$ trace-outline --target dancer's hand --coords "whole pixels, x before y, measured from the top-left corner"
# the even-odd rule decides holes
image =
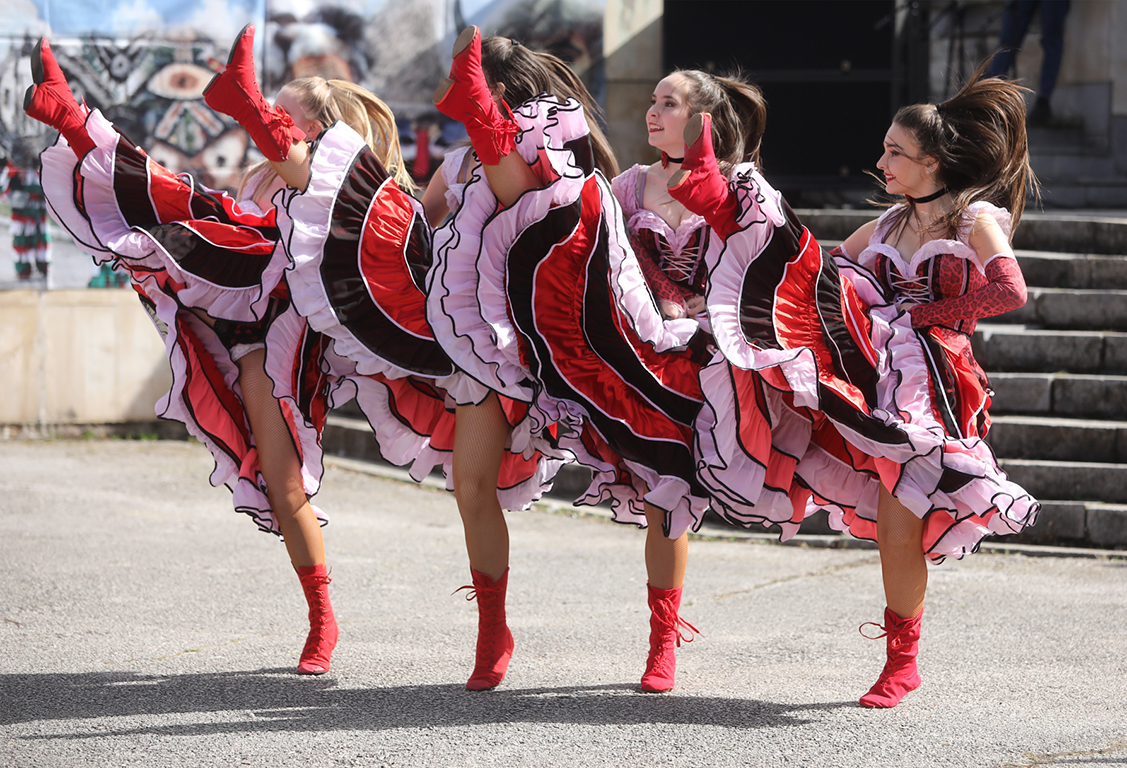
[[[702,314],[706,312],[707,306],[705,298],[699,295],[695,295],[686,300],[685,305],[685,313],[687,316],[694,317]]]
[[[686,315],[686,310],[674,302],[663,300],[659,300],[659,308],[664,318],[668,320],[680,319]]]

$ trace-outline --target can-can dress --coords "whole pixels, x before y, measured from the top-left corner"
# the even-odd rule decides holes
[[[977,286],[983,269],[964,239],[928,242],[908,265],[891,247],[880,244],[888,218],[883,218],[872,243],[856,263],[842,254],[823,251],[782,200],[750,166],[735,172],[730,185],[739,200],[739,230],[724,242],[714,241],[706,255],[709,271],[708,304],[716,342],[723,355],[701,373],[706,402],[697,424],[701,481],[712,492],[717,511],[736,524],[780,525],[784,539],[795,534],[805,516],[826,509],[833,528],[875,541],[877,503],[881,484],[924,522],[923,549],[933,563],[975,551],[985,535],[1015,533],[1034,522],[1040,504],[1006,477],[985,441],[990,390],[969,349],[973,323],[959,330],[937,327],[913,329],[910,314],[893,299],[901,282],[887,279],[895,273],[910,276],[918,288],[912,301],[930,301]],[[1009,214],[990,206],[1008,234]]]
[[[287,278],[294,306],[314,330],[331,338],[334,350],[353,365],[358,402],[368,417],[385,457],[399,465],[414,461],[412,475],[419,481],[434,465],[442,465],[451,490],[456,391],[464,378],[435,338],[426,316],[426,277],[432,265],[432,234],[419,201],[403,191],[356,132],[339,121],[323,133],[310,149],[310,181],[304,191],[284,190],[278,218],[281,236],[292,262]],[[524,509],[546,492],[564,462],[548,442],[512,441],[504,456],[498,480],[498,501],[504,509]],[[524,423],[526,407],[509,403],[504,411],[513,425]]]
[[[696,377],[707,351],[700,342],[700,325],[693,320],[663,321],[628,242],[619,206],[606,179],[596,170],[585,115],[578,102],[544,95],[519,105],[512,113],[520,129],[515,148],[543,182],[502,210],[479,165],[464,186],[454,216],[435,233],[435,263],[428,279],[428,316],[437,338],[460,369],[486,390],[528,405],[532,433],[554,424],[556,444],[593,471],[592,482],[578,504],[595,504],[609,499],[616,521],[646,525],[643,500],[665,511],[664,532],[675,538],[700,522],[708,502],[694,476],[691,427],[702,402]]]
[[[42,154],[45,187],[53,213],[97,263],[112,262],[126,271],[164,341],[174,381],[169,391],[156,405],[157,416],[181,422],[210,451],[216,464],[210,482],[230,488],[236,510],[250,515],[262,530],[280,533],[265,493],[254,441],[243,405],[235,360],[254,347],[265,346],[265,365],[299,456],[304,490],[310,498],[319,490],[323,469],[320,439],[329,411],[356,396],[370,423],[383,427],[377,434],[383,456],[400,464],[413,462],[412,472],[421,477],[430,471],[444,454],[430,450],[430,435],[452,433],[452,416],[444,407],[444,396],[425,381],[398,390],[357,372],[355,362],[336,351],[334,339],[312,328],[291,302],[286,274],[292,263],[282,244],[275,209],[262,211],[253,203],[202,187],[187,175],[173,175],[118,132],[97,112],[91,112],[85,124],[97,147],[80,160],[62,139]],[[393,425],[386,425],[389,410],[399,418]],[[329,518],[312,506],[322,524]]]

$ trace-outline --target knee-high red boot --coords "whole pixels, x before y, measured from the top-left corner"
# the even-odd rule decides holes
[[[33,83],[25,92],[24,111],[31,117],[59,131],[67,141],[77,156],[81,158],[94,148],[95,144],[85,128],[85,113],[77,104],[64,76],[52,54],[47,38],[40,38],[31,56]]]
[[[729,187],[727,178],[721,173],[713,149],[710,113],[698,113],[690,118],[684,130],[685,156],[680,168],[669,180],[667,184],[670,195],[692,212],[702,216],[717,233],[725,239],[739,228],[737,218],[739,211],[736,197]]]
[[[254,24],[247,24],[240,33],[232,47],[228,63],[223,71],[215,75],[204,91],[204,101],[212,108],[235,119],[250,135],[258,148],[269,161],[282,162],[288,157],[292,144],[305,138],[305,134],[296,127],[291,117],[283,108],[271,106],[262,95],[257,84],[253,56]]]
[[[884,615],[885,625],[879,628],[885,632],[887,653],[887,661],[876,683],[859,701],[861,706],[873,708],[888,708],[896,706],[905,694],[922,685],[916,662],[922,614],[904,620],[886,607]],[[878,634],[874,639],[880,639]]]
[[[310,566],[295,567],[304,591],[309,608],[310,631],[297,668],[298,674],[318,675],[329,671],[331,656],[339,636],[339,631],[328,594],[328,586],[331,581],[325,564]]]
[[[466,689],[477,691],[490,689],[497,686],[504,678],[514,647],[513,637],[506,623],[505,603],[507,587],[508,568],[496,582],[487,575],[474,570],[472,574],[472,587],[462,587],[473,589],[466,600],[477,599],[479,617],[475,664],[473,672],[466,684]]]
[[[442,81],[434,93],[433,101],[440,112],[464,124],[476,154],[484,165],[495,165],[514,148],[519,126],[511,119],[512,113],[507,104],[500,102],[508,116],[503,115],[485,79],[481,62],[481,41],[479,27],[472,26],[464,29],[455,42],[450,77]]]
[[[682,627],[696,634],[700,634],[694,627],[679,616],[682,588],[665,590],[648,585],[648,601],[651,612],[650,648],[645,671],[641,680],[641,689],[646,692],[666,692],[672,690],[675,684],[676,665],[675,648],[680,646],[682,642],[692,642],[693,636],[682,632]]]

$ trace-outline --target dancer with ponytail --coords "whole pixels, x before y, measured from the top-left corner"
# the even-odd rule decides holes
[[[618,172],[585,87],[562,61],[503,38],[481,39],[477,27],[470,27],[456,41],[450,78],[438,87],[434,100],[439,110],[466,125],[477,161],[466,153],[446,157],[439,183],[423,197],[433,222],[454,206],[454,216],[436,233],[435,264],[429,279],[429,318],[437,336],[467,378],[459,397],[454,486],[463,520],[480,621],[475,668],[466,687],[477,690],[496,686],[504,677],[515,645],[504,612],[509,560],[507,525],[498,504],[486,492],[496,476],[496,460],[510,433],[501,404],[507,400],[526,404],[535,425],[554,428],[558,445],[594,471],[593,483],[579,504],[611,500],[616,520],[657,529],[647,540],[646,558],[651,584],[676,588],[684,577],[684,530],[698,525],[708,502],[693,476],[692,422],[701,406],[696,374],[707,351],[707,337],[693,319],[663,322],[631,250],[607,179]],[[684,624],[673,599],[652,600],[652,642],[643,690],[663,691],[672,688],[672,647]]]
[[[718,137],[717,150],[723,169],[730,171],[743,164],[746,169],[756,162],[765,125],[766,104],[758,88],[736,76],[717,77],[697,70],[677,70],[657,83],[645,119],[649,144],[661,152],[661,160],[648,166],[635,165],[614,179],[611,186],[622,209],[630,243],[663,316],[670,320],[688,317],[698,322],[706,333],[710,328],[705,299],[707,276],[703,257],[711,241],[724,235],[713,231],[710,223],[670,195],[667,182],[683,167],[685,126],[693,116],[702,112],[713,113]],[[675,648],[681,638],[664,616],[678,616],[687,562],[688,537],[686,525],[666,532],[654,506],[647,507],[647,557],[657,563],[670,563],[673,568],[652,568],[648,587],[652,616],[651,651],[642,684],[643,690],[668,691],[675,684]],[[661,554],[667,548],[674,550],[672,558]]]
[[[412,473],[421,478],[450,453],[431,447],[432,435],[449,442],[453,420],[444,407],[444,395],[425,376],[450,370],[442,351],[413,336],[407,344],[416,356],[405,362],[417,380],[388,367],[385,373],[360,370],[373,364],[344,339],[317,330],[294,308],[301,303],[283,276],[291,263],[280,245],[282,235],[295,241],[293,222],[274,209],[289,173],[308,180],[310,147],[297,137],[317,135],[334,125],[368,183],[388,187],[389,243],[368,260],[379,268],[381,256],[404,271],[402,253],[429,255],[429,235],[391,176],[409,186],[399,151],[393,115],[376,97],[349,83],[307,77],[285,86],[279,97],[294,113],[265,104],[254,81],[251,29],[237,39],[227,69],[208,86],[206,100],[217,111],[235,113],[269,160],[248,174],[238,201],[198,186],[190,177],[175,177],[119,134],[100,115],[76,104],[45,40],[32,58],[35,83],[24,102],[27,113],[60,130],[64,140],[44,152],[43,166],[55,215],[98,261],[113,260],[127,270],[165,340],[173,373],[173,389],[157,406],[161,417],[179,420],[211,450],[216,463],[211,482],[232,488],[236,509],[251,515],[262,529],[281,535],[309,600],[311,629],[297,669],[304,674],[327,672],[338,633],[327,591],[329,581],[320,527],[328,518],[308,502],[319,486],[322,469],[319,439],[328,410],[356,395],[387,458],[401,464],[413,462]],[[353,295],[346,305],[365,340],[385,330],[364,328],[373,310]],[[302,161],[288,161],[292,146],[302,152]],[[340,143],[329,142],[325,154],[341,153]],[[409,291],[398,291],[397,301],[409,301]],[[304,232],[325,224],[311,219]]]
[[[762,188],[739,176],[726,186],[714,166],[707,116],[686,127],[686,161],[671,182],[670,193],[707,218],[724,218],[728,235],[706,254],[710,275],[708,303],[718,346],[726,357],[701,373],[707,403],[697,424],[703,458],[700,479],[712,491],[718,510],[734,523],[778,524],[791,536],[807,514],[827,509],[833,526],[878,543],[885,591],[886,666],[861,703],[864,707],[892,707],[921,683],[916,664],[928,565],[976,551],[984,536],[1017,532],[1034,521],[1040,505],[1005,475],[985,441],[991,392],[970,348],[976,320],[1021,307],[1027,294],[1010,242],[1028,191],[1037,187],[1028,161],[1022,88],[996,79],[982,79],[980,70],[954,97],[938,105],[922,104],[900,109],[886,135],[880,162],[888,192],[905,199],[853,234],[833,256],[804,245],[791,257],[764,247],[745,225],[762,219]],[[756,471],[765,479],[759,492],[749,495],[746,478]]]

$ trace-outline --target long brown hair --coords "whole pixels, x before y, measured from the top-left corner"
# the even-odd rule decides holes
[[[600,126],[602,113],[579,78],[565,62],[553,55],[534,51],[505,37],[490,37],[482,40],[482,69],[489,85],[504,84],[503,99],[514,108],[533,97],[546,93],[562,98],[574,98],[583,106],[592,143],[595,164],[608,179],[618,175],[618,165],[613,152]]]
[[[700,70],[678,69],[673,72],[684,77],[690,85],[687,97],[688,106],[693,114],[707,112],[711,114],[714,151],[721,170],[726,175],[739,163],[751,161],[759,165],[760,147],[765,128],[767,104],[759,88],[746,80],[741,72],[716,76]]]
[[[327,80],[319,76],[308,76],[291,81],[282,87],[293,93],[308,119],[319,123],[325,129],[339,121],[344,122],[361,136],[400,187],[410,194],[416,189],[402,156],[394,114],[385,103],[365,88],[344,80]],[[250,168],[244,176],[244,181],[265,166],[269,170],[254,188],[255,197],[271,185],[278,174],[265,161]]]
[[[937,161],[936,182],[947,187],[954,202],[953,209],[935,223],[935,228],[950,238],[956,235],[968,206],[977,201],[986,201],[1010,211],[1015,230],[1023,213],[1027,193],[1040,200],[1039,184],[1029,162],[1024,93],[1029,90],[1005,79],[983,77],[985,61],[956,94],[938,105],[920,104],[903,107],[896,114],[892,122],[911,132],[920,148],[921,159],[933,158]],[[906,220],[913,206],[910,201],[893,225]]]

